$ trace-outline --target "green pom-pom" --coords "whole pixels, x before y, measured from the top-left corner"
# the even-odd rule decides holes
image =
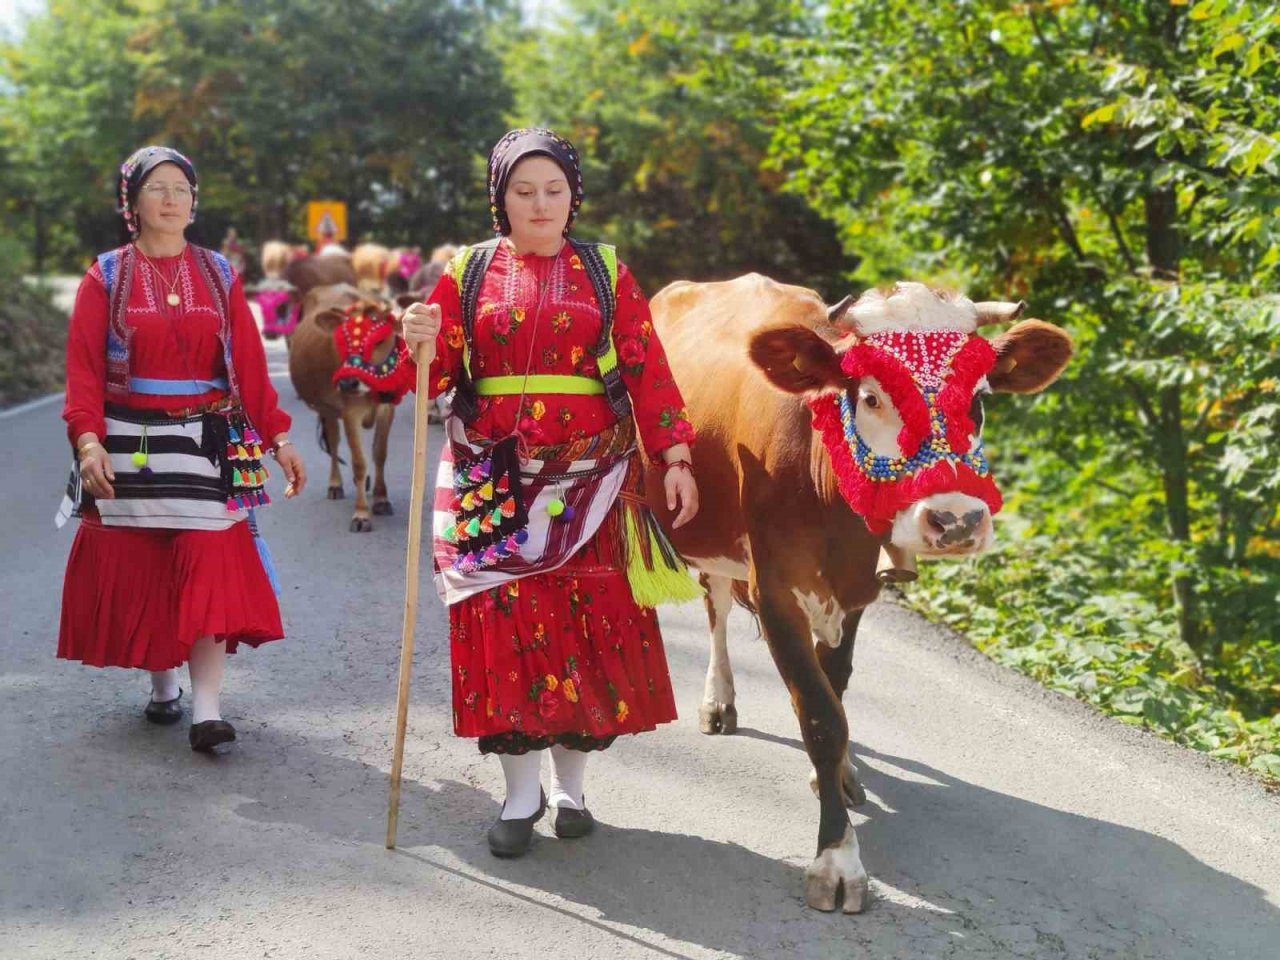
[[[445,530],[443,535],[446,540],[451,543],[456,543],[458,538],[456,528],[454,525],[450,524],[450,526]]]
[[[131,457],[133,464],[140,467],[146,465],[148,458],[147,454],[141,450],[137,452],[133,453]]]
[[[239,469],[235,469],[233,472],[233,486],[240,486],[244,485],[243,476]]]
[[[565,509],[565,505],[563,501],[558,498],[556,498],[549,501],[546,508],[548,514],[553,518],[561,515]]]
[[[496,525],[500,524],[503,518],[502,513],[500,508],[497,508],[492,511],[491,518],[492,523]]]
[[[478,536],[480,532],[480,522],[479,518],[474,518],[467,524],[467,532],[472,537]]]

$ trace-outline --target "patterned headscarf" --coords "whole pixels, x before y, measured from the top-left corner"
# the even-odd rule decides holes
[[[571,190],[572,200],[569,215],[563,232],[567,236],[584,198],[583,185],[578,152],[570,142],[549,130],[540,128],[519,128],[506,133],[491,150],[488,166],[488,184],[491,213],[495,232],[505,236],[510,234],[511,228],[505,209],[505,193],[513,170],[521,160],[531,155],[545,155],[555,161],[563,170]]]
[[[182,171],[192,188],[193,198],[189,224],[195,221],[198,204],[198,185],[196,172],[193,164],[187,157],[172,148],[152,145],[137,150],[121,165],[118,182],[118,202],[117,211],[123,219],[130,236],[136,238],[141,230],[136,218],[136,203],[139,190],[149,173],[162,163],[171,162],[177,165]]]

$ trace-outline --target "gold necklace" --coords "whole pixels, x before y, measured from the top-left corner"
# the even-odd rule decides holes
[[[179,306],[181,302],[181,296],[176,292],[181,274],[181,262],[172,284],[142,250],[135,243],[135,248],[163,284],[168,287],[169,291],[165,299],[170,306]]]

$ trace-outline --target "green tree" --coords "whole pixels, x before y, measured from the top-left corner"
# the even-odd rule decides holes
[[[485,199],[476,188],[476,160],[493,137],[509,101],[498,64],[486,45],[487,27],[508,8],[505,0],[244,0],[215,4],[195,0],[54,0],[47,15],[32,21],[23,42],[4,51],[3,75],[13,92],[0,102],[0,121],[17,163],[32,172],[26,191],[26,208],[55,211],[56,228],[49,245],[66,262],[114,243],[115,221],[110,208],[116,165],[133,148],[145,142],[167,142],[192,155],[202,173],[200,239],[216,244],[228,222],[257,239],[301,233],[302,203],[321,196],[348,201],[352,233],[394,243],[429,242],[458,235],[485,221]]]
[[[560,25],[519,34],[508,29],[498,41],[515,99],[513,123],[549,125],[573,139],[583,153],[588,202],[584,208],[582,232],[596,232],[619,244],[628,263],[651,289],[678,278],[724,279],[753,269],[786,281],[813,285],[836,300],[853,260],[843,253],[831,222],[782,188],[783,177],[765,165],[782,75],[775,58],[782,40],[802,37],[813,24],[800,5],[776,0],[751,0],[727,5],[716,0],[648,0],[629,4],[611,0],[571,0]]]

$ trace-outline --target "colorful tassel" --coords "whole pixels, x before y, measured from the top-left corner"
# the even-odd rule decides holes
[[[627,576],[635,601],[641,606],[654,607],[662,603],[682,603],[700,598],[704,594],[701,586],[690,576],[686,567],[649,515],[637,520],[639,510],[625,509],[625,533],[628,553]]]

